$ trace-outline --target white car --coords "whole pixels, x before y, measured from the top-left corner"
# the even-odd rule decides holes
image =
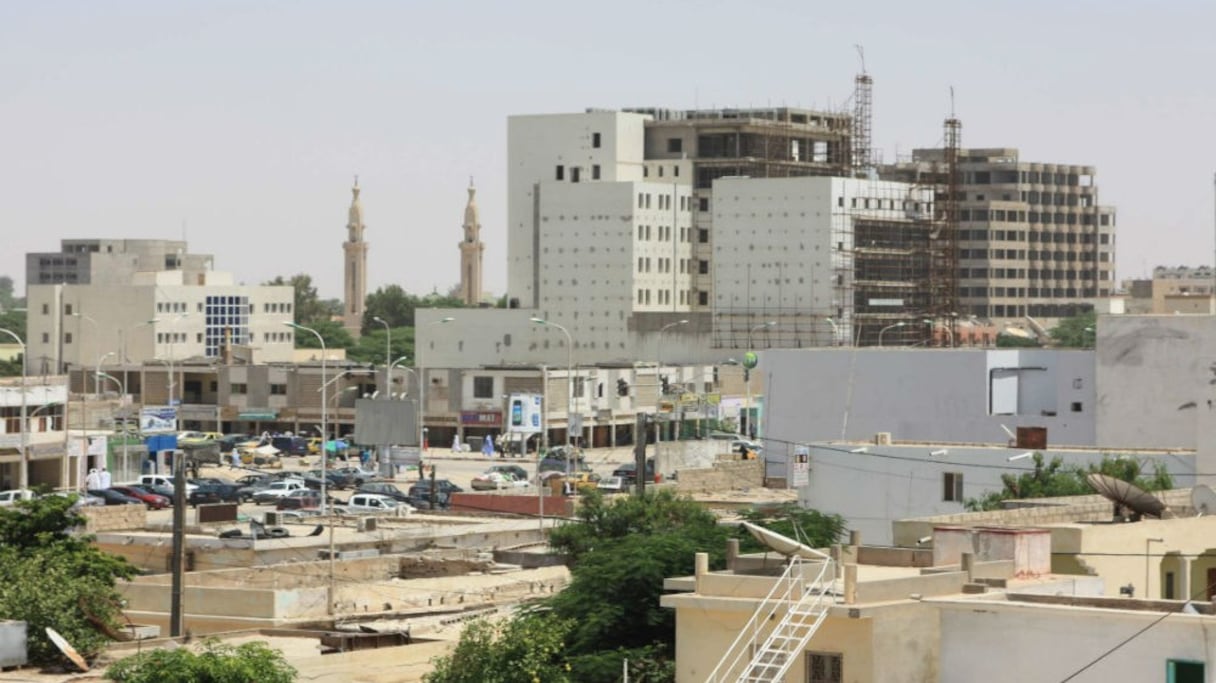
[[[390,497],[379,494],[357,493],[350,497],[344,509],[345,512],[353,514],[407,514],[415,509]]]
[[[276,503],[281,498],[285,497],[293,492],[307,489],[305,483],[299,480],[293,479],[289,480],[275,481],[265,488],[256,492],[253,497],[254,502],[260,505]]]
[[[33,491],[26,489],[15,489],[0,492],[0,506],[10,506],[20,500],[31,500],[37,496]]]
[[[173,485],[174,477],[169,475],[143,474],[136,483],[141,485],[152,486],[161,486],[173,490]],[[198,488],[198,485],[186,482],[186,492],[187,496]]]

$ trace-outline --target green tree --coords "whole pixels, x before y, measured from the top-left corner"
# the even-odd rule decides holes
[[[5,618],[26,621],[29,626],[29,653],[31,661],[42,664],[58,661],[62,657],[45,635],[45,627],[53,627],[87,658],[98,654],[118,629],[121,598],[115,590],[116,580],[134,576],[135,568],[123,559],[103,552],[91,544],[91,537],[71,534],[71,530],[82,525],[84,520],[71,509],[76,496],[46,496],[0,509],[0,612]]]
[[[569,623],[544,613],[524,613],[513,618],[500,622],[477,620],[469,623],[464,629],[455,649],[449,655],[436,659],[433,670],[422,679],[427,683],[559,683],[580,679],[571,678],[564,656],[564,640],[569,629]]]
[[[802,507],[795,503],[785,503],[773,508],[753,508],[742,513],[743,519],[798,541],[813,548],[822,548],[830,546],[840,541],[846,530],[846,523],[842,516],[834,514],[826,514],[816,510]],[[740,528],[735,534],[740,540],[740,551],[745,552],[754,552],[768,549],[753,538],[747,531]]]
[[[587,553],[609,541],[635,536],[671,532],[680,533],[695,539],[697,545],[705,548],[721,557],[724,552],[725,531],[718,525],[716,517],[700,504],[688,498],[678,496],[669,489],[648,490],[644,497],[630,496],[617,496],[607,499],[595,490],[582,497],[576,513],[576,522],[561,526],[551,532],[549,540],[551,548],[568,556],[572,565],[577,566]]]
[[[27,317],[25,311],[12,310],[7,307],[0,306],[0,328],[6,329],[16,333],[23,342],[28,341],[26,335],[26,321]],[[0,360],[0,376],[15,376],[21,374],[21,365],[24,358],[19,354],[11,360]],[[0,344],[9,344],[14,342],[8,335],[0,334]]]
[[[376,328],[360,337],[347,351],[347,358],[354,361],[372,363],[382,366],[385,361],[386,332],[382,326],[377,323]],[[390,363],[402,357],[414,358],[414,328],[409,327],[392,328],[391,334]]]
[[[354,345],[354,341],[349,332],[338,322],[328,319],[311,321],[308,326],[315,330],[324,340],[327,349],[348,348]],[[320,344],[315,336],[306,331],[296,330],[295,335],[295,348],[320,348]]]
[[[1005,333],[999,333],[996,338],[996,347],[1001,348],[1037,348],[1041,346],[1037,339],[1017,336]]]
[[[14,294],[14,281],[9,275],[0,276],[0,311],[8,311],[14,308],[18,307],[18,300]]]
[[[383,319],[393,328],[414,326],[414,312],[419,304],[418,298],[406,292],[398,285],[393,284],[378,289],[367,295],[365,302],[365,310],[362,323],[362,334],[368,334],[377,329],[383,330],[383,326],[375,322],[376,317]]]
[[[319,299],[318,293],[310,275],[301,273],[292,276],[287,280],[281,275],[263,284],[281,286],[291,286],[294,290],[294,321],[302,325],[314,326],[317,322],[328,321],[332,315],[331,306]]]
[[[204,642],[198,653],[186,648],[150,650],[115,662],[104,672],[107,679],[121,683],[290,683],[297,681],[297,671],[288,664],[281,653],[260,642],[251,642],[233,646],[211,639]]]
[[[1062,458],[1056,455],[1048,464],[1041,452],[1034,452],[1033,457],[1033,469],[1019,474],[1006,473],[1001,475],[1003,488],[999,491],[990,492],[979,498],[968,499],[964,504],[967,509],[973,511],[1000,509],[1004,500],[1086,495],[1093,494],[1094,490],[1086,480],[1089,473],[1099,473],[1132,483],[1147,491],[1167,490],[1173,487],[1172,477],[1161,463],[1155,463],[1151,474],[1145,474],[1140,462],[1132,458],[1116,457],[1104,457],[1101,462],[1084,467],[1079,465],[1064,465]]]
[[[1086,348],[1094,346],[1096,327],[1096,314],[1091,311],[1067,319],[1061,320],[1057,326],[1051,329],[1049,333],[1057,346],[1075,348]]]

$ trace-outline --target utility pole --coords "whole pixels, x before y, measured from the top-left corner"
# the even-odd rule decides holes
[[[640,412],[636,414],[635,431],[635,473],[636,477],[635,486],[636,492],[639,497],[644,495],[645,487],[645,478],[646,444],[648,416],[645,412]]]
[[[172,575],[170,617],[170,635],[175,638],[183,636],[184,617],[183,606],[184,584],[184,530],[186,499],[185,471],[183,465],[183,452],[174,450],[173,455],[174,481],[174,505],[172,523],[172,532],[171,569]]]

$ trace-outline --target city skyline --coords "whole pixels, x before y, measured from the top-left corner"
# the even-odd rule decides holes
[[[443,4],[219,3],[191,7],[129,1],[98,8],[85,3],[10,5],[0,9],[0,41],[7,121],[0,143],[11,163],[0,165],[0,180],[10,199],[0,205],[8,249],[0,257],[0,272],[24,284],[24,253],[53,250],[62,238],[187,238],[191,251],[216,255],[216,266],[249,285],[303,271],[313,276],[323,298],[340,298],[350,178],[359,173],[366,213],[369,291],[395,283],[414,293],[447,292],[459,283],[459,250],[468,176],[476,176],[485,252],[485,290],[501,295],[506,288],[506,120],[509,115],[645,105],[677,109],[782,105],[841,110],[860,66],[853,43],[863,44],[874,87],[874,139],[885,159],[939,144],[953,86],[965,147],[1019,147],[1025,159],[1096,166],[1102,202],[1118,209],[1118,279],[1147,274],[1155,265],[1210,265],[1213,251],[1211,150],[1216,96],[1198,87],[1216,52],[1203,33],[1216,11],[1202,4],[998,3],[979,7],[950,3],[931,9],[882,2],[863,7],[817,7],[781,2],[739,12],[736,5],[619,3],[604,11],[546,2],[506,8],[487,3]],[[934,36],[954,36],[949,47]]]

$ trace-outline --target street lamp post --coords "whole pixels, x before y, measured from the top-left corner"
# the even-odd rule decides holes
[[[321,391],[322,395],[321,400],[321,464],[320,493],[322,512],[331,512],[331,517],[329,527],[330,542],[329,561],[330,582],[328,587],[327,604],[327,612],[331,617],[334,613],[334,606],[335,588],[334,584],[335,568],[335,557],[333,537],[334,531],[334,521],[332,517],[332,506],[328,505],[327,492],[328,452],[326,440],[328,439],[328,393],[327,370],[327,351],[324,339],[317,330],[291,321],[285,321],[284,324],[294,330],[308,332],[315,336],[321,346]]]
[[[22,368],[21,385],[21,430],[20,434],[21,442],[21,462],[18,489],[29,489],[28,426],[26,422],[28,418],[27,377],[27,365],[28,361],[25,342],[14,332],[8,329],[0,328],[0,333],[4,333],[16,341],[21,348],[21,364]]]
[[[378,316],[374,316],[372,321],[383,325],[386,331],[386,345],[385,358],[386,368],[385,391],[386,397],[391,391],[391,377],[388,376],[389,368],[391,364],[391,328],[388,322]]]
[[[574,384],[572,372],[572,338],[568,330],[562,325],[538,317],[534,317],[529,320],[535,324],[556,328],[566,335],[567,345],[567,381],[568,385],[566,413],[566,439],[567,477],[571,474],[573,466],[572,461],[573,453],[571,443],[571,431],[572,425],[571,420],[572,412],[573,388]]]
[[[831,326],[832,332],[832,344],[829,346],[837,346],[839,338],[839,324],[831,317],[825,317],[824,320]]]
[[[883,347],[883,336],[885,332],[891,329],[896,328],[903,327],[908,324],[904,321],[900,321],[887,326],[882,328],[879,333],[878,338],[878,347]]]
[[[659,329],[656,344],[656,371],[659,375],[660,392],[659,396],[661,404],[662,394],[662,344],[664,332],[671,328],[688,324],[689,320],[684,319],[664,325]],[[657,463],[661,452],[661,448],[663,425],[658,419],[660,413],[659,406],[656,406],[656,445],[655,454]]]
[[[746,405],[745,412],[747,423],[745,435],[750,438],[754,438],[756,432],[752,414],[752,396],[750,382],[751,369],[744,365],[746,392]],[[749,328],[747,338],[747,351],[752,353],[752,335],[757,330],[773,327],[777,325],[777,321],[767,321]]]
[[[123,431],[123,455],[122,476],[127,477],[132,476],[129,465],[128,434],[126,428]],[[125,397],[127,393],[126,383],[118,378],[110,374],[101,372],[99,368],[97,379],[108,379],[115,382],[120,390],[120,397]]]

